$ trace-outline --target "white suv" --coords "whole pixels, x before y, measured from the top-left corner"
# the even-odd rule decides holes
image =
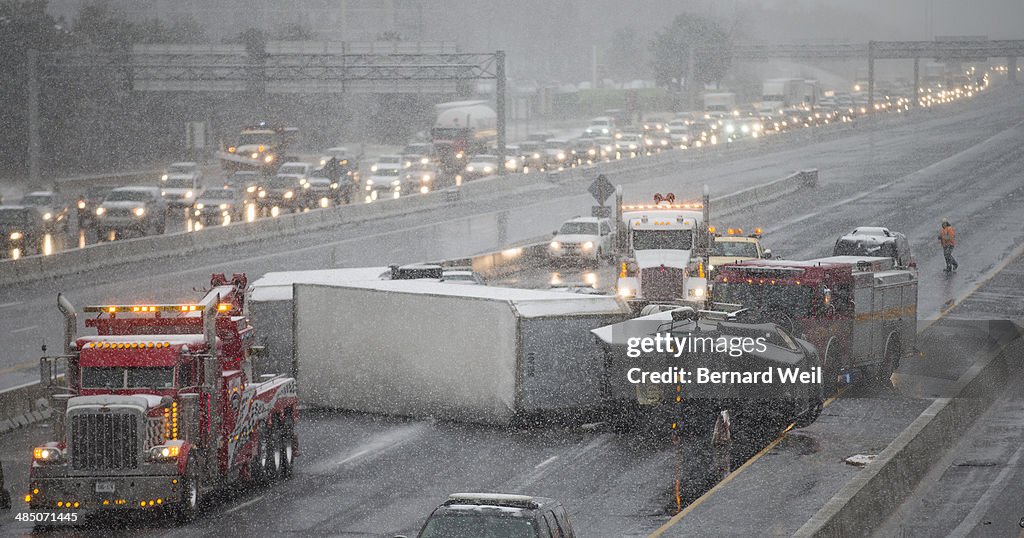
[[[569,259],[573,258],[599,261],[612,255],[612,231],[609,219],[593,217],[577,217],[567,221],[555,232],[548,249],[550,257],[554,259]]]

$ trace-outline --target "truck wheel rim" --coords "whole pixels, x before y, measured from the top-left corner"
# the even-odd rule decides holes
[[[198,499],[198,490],[194,480],[190,480],[189,484],[189,488],[188,505],[190,509],[194,509],[197,505]]]

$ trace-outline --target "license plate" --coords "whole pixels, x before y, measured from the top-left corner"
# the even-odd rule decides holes
[[[95,485],[95,493],[115,493],[115,484],[112,482],[96,482]]]

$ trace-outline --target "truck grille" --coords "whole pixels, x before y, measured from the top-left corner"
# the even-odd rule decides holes
[[[102,470],[135,469],[138,464],[138,443],[137,420],[134,415],[122,413],[93,413],[73,416],[71,422],[70,435],[73,469],[78,470]]]
[[[647,300],[670,300],[684,297],[685,289],[684,270],[680,268],[662,267],[645,268],[641,269],[641,296]]]
[[[113,218],[129,218],[132,214],[132,210],[127,208],[114,208],[107,210],[106,215]]]

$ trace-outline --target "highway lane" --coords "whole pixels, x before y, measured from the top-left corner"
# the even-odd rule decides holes
[[[812,128],[797,134],[783,147],[724,158],[696,158],[671,174],[625,182],[626,200],[645,200],[654,192],[675,191],[680,197],[697,197],[704,182],[718,194],[780,178],[798,169],[816,167],[821,170],[820,187],[812,192],[758,208],[749,221],[767,228],[801,216],[806,219],[766,238],[769,245],[780,244],[779,253],[792,257],[825,251],[837,235],[872,216],[911,235],[919,250],[930,248],[931,221],[942,215],[973,226],[959,228],[965,242],[957,254],[972,256],[939,297],[951,296],[969,289],[972,282],[1006,255],[1000,244],[1015,244],[1019,239],[1012,220],[999,221],[972,238],[975,210],[985,210],[984,200],[1012,208],[1014,199],[991,197],[1010,194],[1011,180],[985,198],[986,187],[971,184],[944,196],[931,196],[934,205],[892,219],[886,212],[898,208],[902,196],[919,197],[907,187],[893,195],[885,185],[898,178],[927,192],[929,171],[915,181],[905,181],[907,176],[966,151],[1019,122],[1020,93],[1010,89],[996,89],[971,101],[912,117],[881,117],[877,131],[860,126],[844,135],[821,135]],[[588,213],[592,200],[582,186],[551,185],[478,204],[465,203],[406,216],[345,225],[300,236],[267,241],[257,253],[250,247],[234,247],[200,255],[170,253],[162,262],[128,263],[119,268],[24,285],[0,287],[0,318],[0,388],[33,381],[39,346],[45,342],[52,350],[59,343],[60,319],[53,305],[56,292],[64,291],[77,305],[129,300],[169,302],[186,301],[195,296],[186,290],[203,285],[212,271],[246,271],[253,277],[269,271],[385,264],[465,256],[502,247],[501,238],[510,243],[547,234],[569,216]],[[499,231],[495,212],[506,212],[507,233]],[[828,205],[852,198],[850,209]],[[872,198],[855,198],[872,189]],[[969,165],[961,174],[977,172]],[[1013,152],[997,148],[991,154]],[[1007,173],[1006,165],[995,172]],[[981,239],[990,235],[998,240]]]
[[[334,414],[312,419],[301,433],[309,450],[296,480],[262,495],[235,496],[211,511],[212,515],[186,530],[156,529],[180,534],[194,530],[210,535],[237,528],[324,531],[377,535],[414,530],[431,508],[456,489],[483,489],[552,495],[565,501],[583,529],[593,535],[606,528],[624,534],[657,526],[670,506],[675,453],[664,438],[646,444],[605,431],[554,428],[515,433],[487,428],[349,414]],[[1020,108],[1019,95],[987,111],[970,109],[948,118],[927,118],[931,128],[946,129],[958,122],[991,121],[982,128],[960,134],[966,139],[948,148],[914,142],[913,131],[893,138],[894,148],[872,178],[857,163],[857,152],[870,152],[868,140],[829,141],[789,153],[807,152],[804,160],[834,158],[838,163],[831,173],[822,174],[822,186],[792,200],[765,205],[735,218],[771,227],[790,219],[803,218],[801,229],[770,234],[768,245],[789,256],[823,254],[835,236],[868,217],[910,233],[922,263],[922,297],[953,298],[972,287],[1021,240],[1019,227],[996,226],[998,220],[1021,210],[1012,179],[1021,156],[998,160],[997,156],[1020,146],[1019,118],[1008,117],[1002,106]],[[987,209],[991,214],[984,218],[972,214],[971,226],[960,228],[962,243],[971,256],[951,280],[936,279],[932,269],[942,256],[926,246],[933,240],[932,224],[921,213],[932,213],[932,203],[958,223],[958,210]],[[568,192],[553,200],[537,200],[560,191],[557,187],[539,194],[517,212],[538,217],[557,204],[562,213],[527,227],[534,235],[553,228],[572,204],[588,205],[585,195]],[[406,261],[440,257],[430,247],[396,240],[397,231],[367,239],[364,225],[352,236],[339,237],[332,246],[341,249],[370,249],[376,241],[407,246]],[[730,162],[696,163],[693,170],[680,171],[678,183],[695,187],[700,179],[729,177],[735,168],[757,169],[756,161],[778,159],[774,153]],[[45,433],[45,428],[33,428],[0,438],[0,456],[10,470]],[[443,225],[432,224],[405,234],[440,244],[444,252],[459,250],[447,236],[429,236]],[[473,247],[491,241],[461,218],[449,222]],[[292,264],[322,264],[329,254],[313,249],[306,251],[319,259],[303,260],[294,254]],[[970,173],[971,190],[957,184],[966,173],[957,163],[962,160],[978,173]],[[683,462],[699,461],[704,455],[699,450],[683,454]],[[951,155],[974,148],[988,139],[979,152],[951,159]],[[671,179],[655,178],[647,188],[665,188]],[[280,261],[272,256],[246,263],[257,266]],[[779,164],[766,166],[767,180],[776,178]],[[115,286],[101,285],[91,293],[113,294]],[[174,275],[179,280],[202,270],[191,269]],[[852,203],[830,205],[865,193],[870,193]],[[145,287],[146,280],[136,276],[135,287]],[[985,199],[990,188],[1000,199]],[[894,186],[876,188],[894,180]]]

